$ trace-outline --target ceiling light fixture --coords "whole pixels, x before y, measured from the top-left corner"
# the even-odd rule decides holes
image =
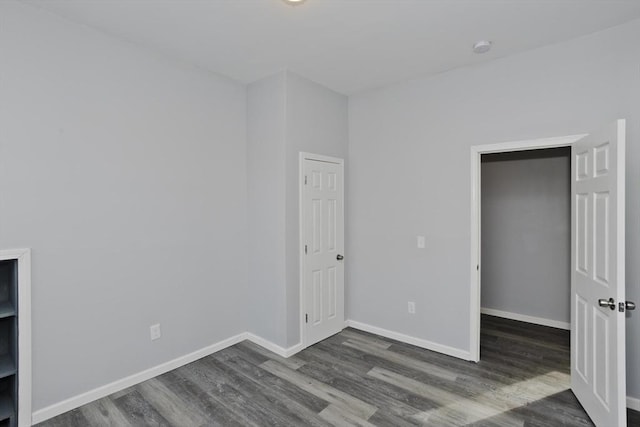
[[[478,54],[482,54],[487,52],[491,49],[492,45],[492,41],[482,40],[477,42],[473,45],[473,52]]]
[[[297,5],[302,3],[306,0],[282,0],[286,3],[292,5]]]

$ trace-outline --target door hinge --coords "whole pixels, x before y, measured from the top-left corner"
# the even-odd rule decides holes
[[[305,174],[304,181],[304,185],[307,185],[307,177]]]
[[[305,314],[305,323],[308,323],[308,314]]]
[[[307,254],[308,248],[306,244],[304,247],[304,253]]]

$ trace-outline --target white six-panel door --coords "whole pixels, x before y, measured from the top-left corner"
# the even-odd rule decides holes
[[[597,427],[626,427],[625,334],[625,159],[625,120],[620,120],[601,132],[590,134],[572,145],[572,287],[571,378],[573,391]]]
[[[344,256],[344,177],[342,160],[319,156],[302,155],[301,221],[302,267],[302,286],[303,342],[306,347],[341,331],[344,327],[344,261],[340,258]]]

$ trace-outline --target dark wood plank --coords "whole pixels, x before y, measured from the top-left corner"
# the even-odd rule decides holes
[[[130,424],[135,426],[142,425],[153,427],[170,427],[171,425],[161,414],[156,411],[154,407],[145,400],[140,391],[137,390],[118,398],[113,401],[123,415],[124,413]]]

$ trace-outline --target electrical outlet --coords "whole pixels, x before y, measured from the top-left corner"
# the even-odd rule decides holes
[[[408,313],[413,314],[415,314],[415,302],[408,302]]]
[[[425,247],[425,236],[417,236],[417,248],[422,249],[426,248]]]
[[[160,324],[155,324],[150,326],[150,338],[152,341],[155,340],[159,339],[161,336],[161,331]]]

